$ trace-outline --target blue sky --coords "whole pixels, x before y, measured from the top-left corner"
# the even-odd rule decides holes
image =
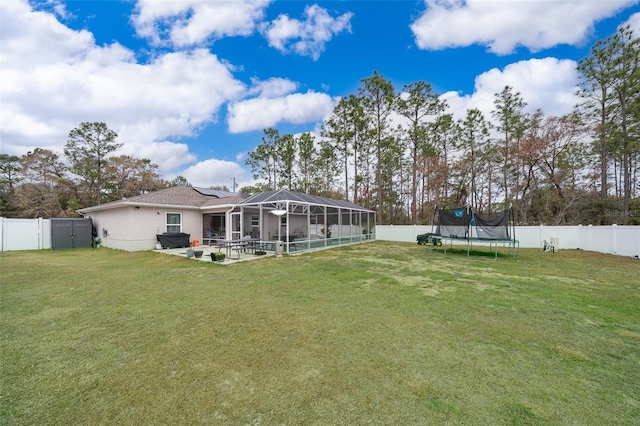
[[[568,113],[576,102],[575,91],[578,80],[575,66],[596,40],[610,36],[618,26],[628,23],[640,34],[640,9],[639,0],[529,0],[323,1],[215,0],[42,1],[4,0],[0,7],[0,152],[19,156],[37,147],[51,149],[61,154],[69,131],[83,121],[103,121],[119,134],[123,154],[149,158],[160,167],[166,180],[181,174],[196,186],[231,185],[233,177],[240,186],[252,184],[251,174],[244,164],[247,154],[261,142],[263,128],[274,127],[282,133],[316,132],[339,98],[357,92],[361,80],[378,71],[400,91],[403,85],[423,79],[447,100],[450,112],[460,119],[468,108],[478,107],[489,117],[494,94],[507,84],[521,92],[531,111],[541,107],[548,115]]]

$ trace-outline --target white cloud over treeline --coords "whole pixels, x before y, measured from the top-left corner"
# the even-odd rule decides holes
[[[522,46],[532,51],[538,51],[561,44],[576,45],[582,44],[592,34],[595,22],[614,15],[621,10],[639,2],[635,0],[537,0],[531,1],[509,0],[505,1],[487,0],[425,0],[426,10],[412,23],[411,27],[418,47],[429,50],[437,50],[475,45],[484,45],[493,53],[502,55],[512,53],[517,47]]]

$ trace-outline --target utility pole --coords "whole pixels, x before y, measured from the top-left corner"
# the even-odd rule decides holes
[[[236,191],[236,180],[234,176],[232,179],[233,182],[232,191],[233,192],[235,193]]]

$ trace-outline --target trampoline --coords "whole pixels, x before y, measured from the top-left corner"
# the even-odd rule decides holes
[[[519,242],[515,237],[515,226],[512,220],[512,208],[498,213],[490,214],[480,213],[469,207],[453,209],[436,209],[437,227],[435,232],[418,235],[417,239],[418,245],[443,246],[445,255],[447,250],[447,246],[452,247],[455,242],[462,242],[466,245],[467,256],[469,256],[474,244],[489,244],[489,249],[494,252],[496,259],[499,246],[508,247],[510,255],[519,256]]]

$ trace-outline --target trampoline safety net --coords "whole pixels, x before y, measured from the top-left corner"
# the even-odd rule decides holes
[[[509,223],[510,211],[506,210],[502,212],[493,214],[480,214],[469,208],[459,208],[450,210],[440,209],[438,217],[438,223],[436,234],[447,238],[487,240],[511,240]]]

